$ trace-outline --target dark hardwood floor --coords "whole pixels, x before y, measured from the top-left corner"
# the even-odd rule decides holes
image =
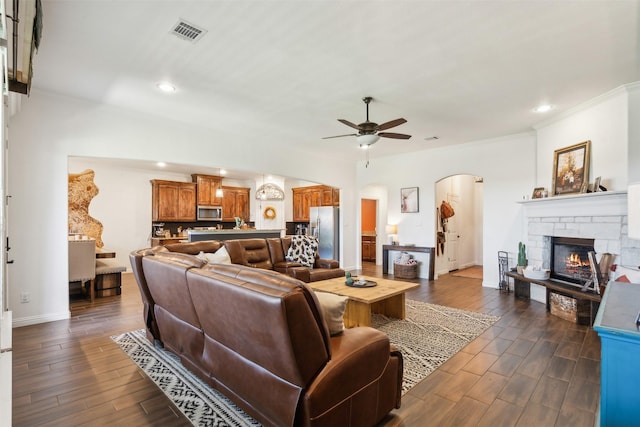
[[[596,333],[590,328],[573,324],[549,314],[542,303],[516,300],[513,295],[482,287],[481,280],[443,275],[436,281],[419,280],[422,286],[409,294],[410,298],[453,307],[502,316],[498,322],[405,395],[400,409],[392,412],[380,425],[389,426],[593,426],[599,397],[600,343]],[[99,298],[92,304],[82,299],[71,302],[72,319],[18,328],[13,330],[13,426],[52,425],[147,425],[180,426],[190,424],[165,396],[110,339],[112,335],[143,327],[141,301],[132,274],[123,274],[123,292],[121,296]],[[367,262],[361,274],[382,278],[381,268]]]

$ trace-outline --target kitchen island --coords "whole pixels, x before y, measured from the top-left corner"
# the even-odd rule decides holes
[[[209,240],[217,240],[221,241],[239,239],[262,238],[269,238],[280,237],[284,234],[284,230],[278,229],[248,229],[244,230],[240,229],[216,229],[214,230],[188,230],[188,241],[191,242]]]

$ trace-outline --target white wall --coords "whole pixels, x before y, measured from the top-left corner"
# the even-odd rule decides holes
[[[591,140],[591,148],[589,182],[593,182],[596,177],[601,176],[603,185],[610,191],[625,190],[628,183],[628,172],[634,169],[631,164],[627,167],[629,152],[633,152],[635,164],[640,160],[640,149],[629,144],[629,126],[638,127],[639,117],[629,118],[629,87],[623,86],[573,108],[567,113],[537,125],[537,168],[536,187],[552,188],[554,154],[555,150],[570,146],[587,140]],[[639,97],[640,87],[635,90],[635,98]],[[638,144],[638,134],[634,145]]]
[[[388,190],[387,223],[398,222],[399,242],[411,242],[421,246],[435,247],[436,206],[435,183],[445,177],[461,174],[466,174],[483,177],[483,238],[482,263],[484,267],[483,286],[498,287],[497,252],[503,250],[515,252],[518,242],[524,238],[522,208],[516,203],[525,194],[530,193],[534,185],[535,167],[535,137],[533,132],[461,145],[372,160],[367,168],[364,162],[358,164],[358,187],[363,188],[383,182]],[[419,213],[400,213],[400,188],[419,186]],[[380,216],[385,215],[381,208]]]
[[[629,92],[629,103],[628,124],[629,128],[628,147],[628,183],[640,182],[640,81],[638,83],[627,85],[627,89]]]
[[[341,197],[347,201],[356,199],[354,165],[333,157],[314,157],[313,162],[297,160],[309,157],[295,149],[295,145],[248,141],[238,135],[197,127],[107,106],[32,90],[30,97],[23,99],[21,111],[12,118],[10,133],[9,172],[9,231],[15,263],[9,267],[9,290],[8,305],[13,311],[15,326],[68,318],[67,203],[68,156],[138,159],[215,167],[222,165],[231,169],[269,171],[278,175],[302,178],[341,188]],[[150,223],[148,207],[142,208],[132,202],[131,198],[151,200],[148,193],[135,195],[131,192],[120,198],[109,207],[131,218],[131,223],[113,233],[130,233],[143,226],[145,237]],[[349,203],[343,203],[341,213],[343,228],[342,265],[354,265],[356,249],[356,208]],[[120,245],[113,242],[120,255],[144,245],[137,236],[136,241]],[[21,305],[19,296],[22,291],[31,293],[31,302]],[[102,191],[108,191],[103,183],[98,183]],[[115,237],[105,235],[109,241]]]
[[[89,214],[102,223],[103,227],[102,239],[104,243],[104,250],[115,251],[117,262],[131,270],[128,254],[132,250],[151,246],[151,188],[150,179],[161,179],[173,181],[191,182],[191,176],[186,174],[169,173],[162,170],[147,170],[137,169],[126,166],[126,161],[120,164],[112,163],[106,163],[87,158],[69,157],[68,162],[69,173],[78,173],[91,168],[95,173],[94,181],[99,190],[98,194],[91,202],[89,208]]]

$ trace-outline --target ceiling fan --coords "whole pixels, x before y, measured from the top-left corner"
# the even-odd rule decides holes
[[[333,136],[321,138],[323,139],[327,139],[351,136],[355,136],[361,148],[366,148],[372,145],[378,141],[380,137],[396,139],[408,139],[412,137],[410,135],[388,132],[380,132],[400,125],[407,122],[403,117],[380,124],[369,121],[369,103],[374,99],[371,97],[364,97],[363,101],[366,105],[366,121],[357,125],[344,119],[338,119],[338,121],[359,131],[357,133]]]

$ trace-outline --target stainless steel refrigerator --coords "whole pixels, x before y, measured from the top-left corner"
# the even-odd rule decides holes
[[[310,207],[310,215],[309,234],[318,238],[319,246],[319,254],[320,258],[339,260],[339,247],[340,243],[339,222],[339,207],[326,206],[328,207]]]

